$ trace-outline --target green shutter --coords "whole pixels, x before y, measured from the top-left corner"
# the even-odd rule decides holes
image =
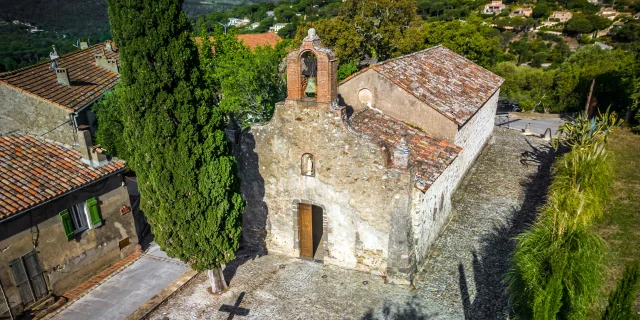
[[[96,228],[102,225],[102,221],[99,212],[98,207],[98,203],[97,199],[95,197],[88,199],[86,202],[89,212],[92,228]]]
[[[71,219],[69,215],[69,211],[66,209],[59,213],[60,217],[62,221],[63,228],[68,241],[74,239],[75,235]]]

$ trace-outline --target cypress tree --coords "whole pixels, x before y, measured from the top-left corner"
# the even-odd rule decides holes
[[[200,69],[198,51],[191,37],[191,26],[181,7],[183,0],[108,0],[112,35],[120,51],[120,86],[118,106],[122,120],[122,133],[127,156],[127,165],[136,172],[141,196],[141,208],[146,214],[156,241],[169,256],[178,258],[198,271],[208,270],[213,292],[219,292],[227,287],[221,272],[224,264],[235,258],[235,252],[238,248],[241,229],[241,213],[244,208],[236,173],[237,167],[224,134],[224,117],[214,108],[211,90],[207,89]]]

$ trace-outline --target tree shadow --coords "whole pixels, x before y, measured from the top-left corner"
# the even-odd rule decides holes
[[[481,245],[479,252],[473,251],[472,271],[476,289],[475,299],[471,300],[463,264],[459,264],[459,285],[465,319],[501,319],[508,318],[510,310],[508,293],[505,278],[509,270],[512,255],[516,245],[515,237],[530,228],[536,217],[540,206],[546,201],[548,189],[551,182],[551,169],[556,151],[548,145],[537,147],[533,145],[525,138],[532,151],[522,151],[520,163],[526,166],[534,165],[538,167],[537,171],[529,176],[522,183],[525,193],[525,197],[520,208],[511,212],[510,217],[506,222],[495,225],[491,232],[480,239]]]
[[[233,153],[236,158],[238,165],[238,174],[242,183],[242,194],[246,204],[245,210],[243,214],[242,232],[239,249],[234,260],[227,264],[223,272],[226,280],[229,284],[235,274],[238,267],[248,261],[267,254],[268,251],[266,247],[267,223],[268,208],[264,200],[265,192],[265,187],[264,179],[261,175],[259,169],[259,156],[255,150],[256,144],[255,139],[249,128],[241,136],[239,143],[233,144]]]
[[[424,308],[419,302],[418,297],[414,296],[403,305],[395,305],[387,301],[383,305],[382,309],[380,310],[381,315],[376,315],[376,311],[372,310],[369,311],[360,319],[365,320],[426,320],[435,318],[438,314],[428,314],[423,312]]]

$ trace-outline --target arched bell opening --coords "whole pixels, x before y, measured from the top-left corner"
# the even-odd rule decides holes
[[[318,61],[317,57],[314,53],[310,51],[305,51],[301,56],[300,66],[301,70],[301,78],[302,84],[300,87],[302,90],[301,96],[306,100],[316,101],[318,96],[318,83],[317,79]]]

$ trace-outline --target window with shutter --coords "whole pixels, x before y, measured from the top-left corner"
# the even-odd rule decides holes
[[[89,213],[92,228],[96,228],[102,225],[102,221],[99,213],[98,202],[96,198],[95,197],[87,200],[86,202]]]
[[[69,212],[69,210],[65,209],[59,213],[60,217],[62,221],[63,228],[66,236],[69,241],[73,239],[75,235],[74,229]]]

